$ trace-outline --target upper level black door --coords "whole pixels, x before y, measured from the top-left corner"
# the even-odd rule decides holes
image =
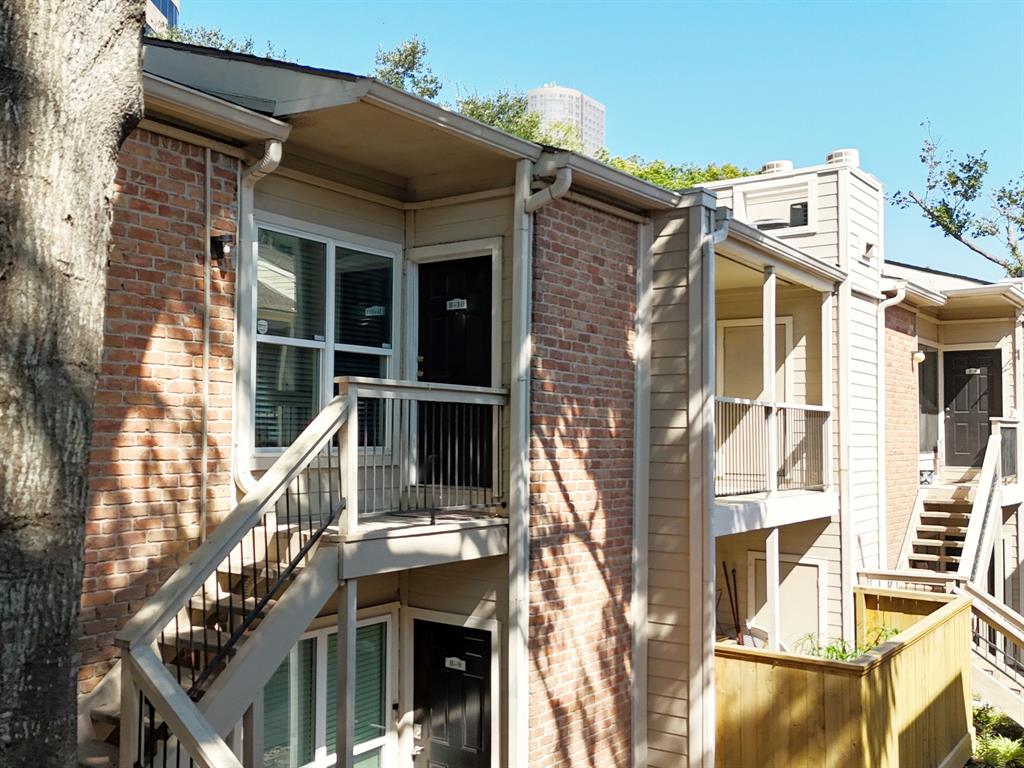
[[[491,759],[490,687],[491,683],[491,637],[487,631],[416,619],[414,623],[414,727],[415,747],[419,750],[414,760],[414,768],[489,768]]]
[[[484,256],[422,264],[419,268],[418,311],[418,380],[458,385],[491,386],[491,322],[491,257]],[[421,403],[419,407],[419,483],[440,487],[481,488],[492,483],[492,409],[488,406],[448,403]],[[472,505],[472,498],[451,495],[455,506]],[[435,506],[451,506],[439,497]]]
[[[491,260],[489,256],[421,264],[419,268],[418,311],[418,380],[461,385],[491,386]]]
[[[944,384],[946,465],[981,467],[985,447],[991,431],[989,418],[1002,416],[1002,391],[1001,354],[999,350],[975,350],[944,353]]]

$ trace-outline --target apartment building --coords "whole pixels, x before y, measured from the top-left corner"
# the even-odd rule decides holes
[[[91,765],[344,766],[715,765],[717,712],[738,706],[716,694],[716,657],[723,643],[754,636],[764,653],[794,653],[803,634],[854,638],[858,623],[857,571],[885,566],[883,393],[883,311],[898,290],[883,279],[882,187],[847,149],[808,169],[773,162],[760,174],[695,190],[667,191],[583,157],[522,141],[368,78],[169,42],[145,43],[145,119],[122,147],[117,181],[102,374],[97,393],[82,609],[80,743]],[[952,716],[929,749],[956,757],[970,743],[961,682],[933,700]],[[894,766],[901,753],[880,737],[851,751]],[[738,610],[722,610],[723,560]]]

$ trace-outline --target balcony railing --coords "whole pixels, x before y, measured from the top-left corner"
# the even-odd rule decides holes
[[[1017,419],[1009,418],[991,418],[992,434],[1000,435],[1000,473],[1003,483],[1016,483],[1018,479],[1018,460],[1019,424]]]
[[[379,514],[402,515],[435,521],[438,516],[498,513],[506,506],[505,409],[509,395],[502,389],[345,377],[337,379],[340,393],[356,404],[347,426],[357,459],[346,464],[358,493],[348,499],[349,511],[356,519]]]
[[[821,490],[828,485],[828,466],[830,410],[821,406],[775,403],[718,396],[715,407],[716,430],[715,496],[749,495],[779,490]]]

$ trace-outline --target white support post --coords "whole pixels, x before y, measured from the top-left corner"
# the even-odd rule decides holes
[[[770,404],[766,413],[767,449],[766,454],[767,460],[766,475],[768,493],[777,491],[779,466],[777,413],[776,370],[776,280],[774,268],[768,265],[764,270],[762,302],[763,352],[763,398]]]
[[[343,493],[347,504],[339,519],[339,532],[343,535],[356,530],[358,519],[358,483],[359,457],[358,438],[359,432],[358,405],[358,389],[351,384],[344,392],[347,399],[347,417],[339,429],[340,457],[342,468]]]
[[[832,458],[833,436],[833,419],[832,415],[833,403],[833,294],[829,292],[822,292],[821,299],[821,403],[828,411],[826,418],[823,451],[823,475],[825,488],[831,487],[833,480],[833,463]]]
[[[141,709],[140,692],[134,681],[130,665],[123,660],[120,666],[121,682],[121,722],[119,742],[119,755],[118,762],[119,768],[133,768],[137,761],[140,738],[139,729]],[[126,655],[129,651],[126,648],[122,653]]]
[[[354,768],[355,692],[356,681],[355,666],[356,642],[357,590],[357,579],[349,579],[341,583],[338,592],[337,615],[337,657],[336,700],[336,745],[337,753],[336,768]]]
[[[769,625],[767,629],[769,651],[780,651],[780,640],[781,630],[779,590],[780,586],[779,549],[779,528],[771,528],[768,533],[765,546],[766,556],[766,600],[769,617]]]

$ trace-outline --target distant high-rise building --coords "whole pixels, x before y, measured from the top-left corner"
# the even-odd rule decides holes
[[[148,28],[154,31],[163,31],[170,27],[178,26],[178,21],[181,0],[146,0],[146,11],[145,22]]]
[[[528,111],[539,113],[541,117],[541,125],[546,128],[556,123],[565,123],[578,127],[580,131],[585,153],[593,155],[605,146],[605,105],[576,90],[551,83],[539,88],[528,90]]]

